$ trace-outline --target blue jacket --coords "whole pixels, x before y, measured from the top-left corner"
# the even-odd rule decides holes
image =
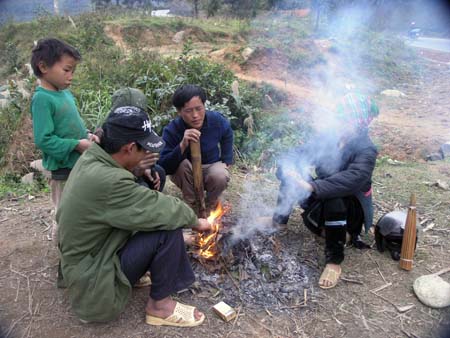
[[[202,164],[210,164],[221,161],[228,165],[233,164],[233,133],[229,121],[219,113],[214,111],[206,111],[205,119],[202,128],[200,129],[201,135],[200,140],[201,148]],[[191,159],[189,147],[185,150],[184,154],[181,153],[180,144],[184,135],[185,130],[190,128],[179,115],[167,125],[163,130],[163,138],[165,142],[165,146],[160,155],[159,163],[165,170],[168,175],[174,174],[181,162],[185,159]]]

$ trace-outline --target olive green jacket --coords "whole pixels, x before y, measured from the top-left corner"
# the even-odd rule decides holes
[[[123,168],[98,145],[93,144],[80,158],[75,165],[67,181],[56,218],[59,225],[59,243],[63,283],[68,289],[69,298],[73,309],[79,318],[89,321],[107,321],[116,317],[123,309],[131,295],[131,285],[121,270],[119,258],[117,252],[136,231],[172,230],[185,226],[197,225],[197,218],[193,211],[185,203],[178,199],[141,186],[136,183],[133,174]]]

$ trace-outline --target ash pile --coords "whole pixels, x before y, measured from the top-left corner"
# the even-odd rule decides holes
[[[215,294],[220,294],[220,298],[231,303],[244,303],[248,306],[272,306],[280,308],[287,306],[295,306],[301,304],[304,298],[304,289],[309,287],[313,269],[302,263],[300,254],[302,239],[300,234],[292,233],[283,230],[276,232],[269,230],[257,231],[244,238],[237,238],[232,235],[233,228],[232,224],[236,224],[231,215],[224,215],[223,222],[225,232],[218,241],[218,252],[216,256],[207,260],[200,257],[194,253],[193,267],[197,277],[197,286],[202,292],[209,289],[216,290]],[[214,295],[214,290],[210,295]]]

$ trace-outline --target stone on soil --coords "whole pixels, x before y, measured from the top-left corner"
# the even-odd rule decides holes
[[[242,52],[241,54],[245,61],[247,61],[254,52],[254,49],[250,48],[251,47],[246,47]]]
[[[21,182],[24,184],[33,184],[34,174],[35,173],[31,172],[25,175],[21,178]]]
[[[442,308],[450,306],[450,284],[445,281],[440,277],[436,275],[429,275],[425,276],[422,276],[416,279],[413,285],[414,292],[421,302],[430,307],[435,308]]]
[[[182,42],[184,38],[185,32],[184,30],[178,32],[173,36],[172,40],[173,42],[178,44]]]
[[[381,93],[381,95],[392,97],[406,97],[406,94],[398,90],[386,89],[388,90],[383,90]]]

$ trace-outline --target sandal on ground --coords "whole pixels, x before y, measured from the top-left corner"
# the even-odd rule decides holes
[[[329,289],[335,287],[338,281],[341,274],[342,270],[340,267],[338,272],[331,268],[327,266],[326,266],[320,277],[319,282],[319,287],[323,289]],[[321,285],[321,281],[327,281],[332,283],[329,286]]]
[[[141,288],[149,286],[153,285],[152,284],[151,277],[149,272],[147,272],[138,280],[139,281],[135,283],[134,287],[137,288]]]
[[[162,325],[180,327],[193,327],[202,324],[205,318],[205,314],[202,314],[200,319],[196,320],[194,315],[195,307],[184,304],[177,302],[174,310],[172,315],[164,319],[149,315],[148,313],[146,316],[146,324],[161,326]]]

